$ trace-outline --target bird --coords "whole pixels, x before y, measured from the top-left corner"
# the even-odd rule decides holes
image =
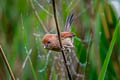
[[[72,32],[71,31],[71,25],[73,21],[74,14],[73,10],[69,16],[68,16],[66,20],[65,29],[63,30],[66,30],[60,33],[61,34],[62,46],[63,44],[63,49],[70,48],[74,48],[73,41],[73,37],[76,35]],[[45,34],[42,39],[42,43],[45,49],[46,49],[59,52],[61,51],[60,43],[59,42],[58,35],[56,34],[52,34],[48,33],[50,34]]]

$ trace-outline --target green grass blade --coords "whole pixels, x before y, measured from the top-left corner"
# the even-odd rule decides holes
[[[34,69],[32,62],[29,56],[29,61],[32,69],[33,77],[34,75],[34,80],[38,80],[37,77],[37,76]]]
[[[29,54],[28,45],[27,37],[25,36],[27,36],[25,32],[25,28],[23,22],[22,16],[21,14],[22,27],[22,31],[24,40],[24,44],[26,48],[26,53]],[[34,68],[30,57],[29,55],[29,60],[32,71],[34,79],[34,80],[38,80],[37,77],[36,72],[35,74],[35,69]]]
[[[104,80],[107,69],[110,59],[110,56],[111,58],[113,48],[117,37],[117,33],[119,28],[119,22],[120,20],[119,20],[117,25],[116,26],[113,36],[112,40],[111,41],[110,46],[108,50],[107,55],[105,59],[104,63],[102,67],[102,69],[99,76],[98,80]]]

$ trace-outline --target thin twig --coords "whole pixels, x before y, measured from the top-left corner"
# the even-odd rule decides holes
[[[5,66],[6,65],[10,75],[12,80],[15,80],[15,78],[11,68],[6,57],[4,52],[0,44],[0,52],[4,62],[5,62]]]
[[[42,10],[48,14],[48,15],[53,16],[53,14],[51,13],[46,9],[36,0],[33,1],[42,9]]]
[[[58,24],[56,13],[56,11],[55,0],[52,0],[53,7],[54,17],[56,25],[57,31],[58,36],[60,45],[63,58],[65,63],[65,67],[66,67],[69,79],[70,80],[72,80],[72,77],[70,73],[69,69],[67,65],[67,60],[66,60],[64,52],[62,43],[61,39],[60,28]]]
[[[32,8],[34,11],[35,15],[39,21],[39,22],[42,26],[45,32],[48,33],[48,31],[46,27],[43,23],[38,14],[38,12],[37,12],[33,3],[32,0],[30,0],[30,5],[31,3]]]

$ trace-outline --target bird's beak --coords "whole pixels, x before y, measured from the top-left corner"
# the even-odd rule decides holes
[[[45,46],[44,44],[44,48],[47,48],[46,44]]]
[[[44,47],[45,48],[46,48],[45,44]]]

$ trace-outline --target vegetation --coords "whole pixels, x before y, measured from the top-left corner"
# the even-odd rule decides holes
[[[64,27],[66,20],[67,16],[74,10],[74,19],[72,25],[72,30],[75,34],[74,43],[75,49],[72,50],[72,54],[69,54],[70,58],[73,62],[69,63],[74,67],[74,69],[70,68],[74,76],[72,76],[73,80],[120,80],[120,18],[119,20],[120,14],[120,0],[100,0],[102,1],[96,0],[56,0],[56,5],[57,17],[60,28],[60,31],[64,31]],[[41,39],[47,33],[57,33],[56,25],[54,20],[53,11],[52,0],[1,0],[0,3],[0,44],[3,49],[16,80],[17,79],[20,80],[63,80],[68,78],[65,67],[64,68],[64,63],[60,62],[63,58],[58,56],[62,54],[60,52],[50,51],[44,49]],[[0,80],[9,80],[11,76],[8,71],[1,54],[0,55]]]

